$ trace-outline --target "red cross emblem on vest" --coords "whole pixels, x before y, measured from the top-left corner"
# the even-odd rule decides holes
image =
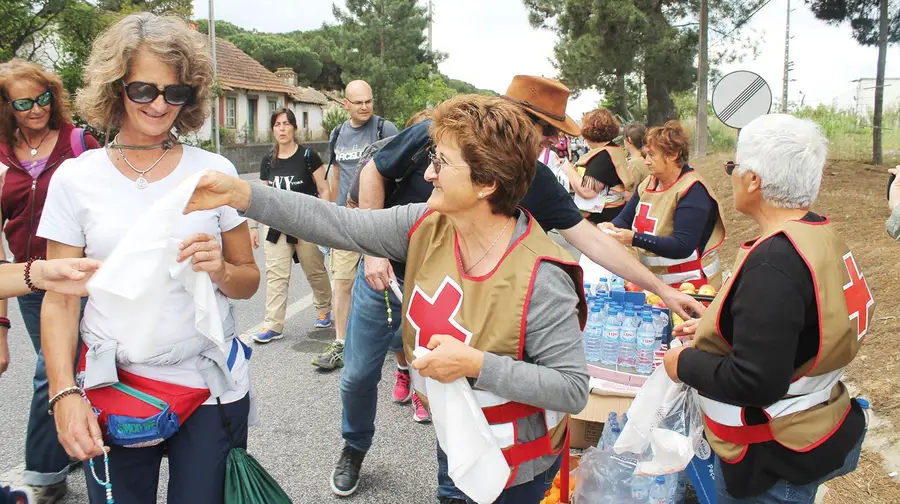
[[[638,233],[644,233],[646,234],[655,235],[658,218],[649,217],[649,213],[652,205],[641,201],[638,206],[638,210],[634,219],[633,226],[633,230]]]
[[[866,335],[868,328],[868,322],[869,308],[875,303],[869,287],[867,283],[859,269],[851,252],[849,252],[843,256],[843,260],[849,275],[849,282],[843,286],[844,294],[850,320],[857,319],[858,339],[860,339]]]
[[[463,294],[460,286],[449,277],[445,277],[433,297],[428,296],[417,284],[414,289],[407,313],[407,318],[411,325],[416,331],[416,346],[427,346],[432,336],[439,334],[449,335],[467,344],[471,340],[472,333],[464,328],[456,321],[455,317],[462,305]]]

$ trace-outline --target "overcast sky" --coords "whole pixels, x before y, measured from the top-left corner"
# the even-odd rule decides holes
[[[440,66],[441,71],[451,77],[503,93],[514,74],[555,76],[551,60],[555,36],[550,31],[533,29],[528,23],[527,12],[520,0],[435,0],[434,49],[447,53],[448,57]],[[849,26],[832,27],[815,19],[802,1],[793,0],[791,58],[794,63],[789,89],[790,101],[800,101],[802,91],[806,103],[848,103],[856,86],[852,81],[861,77],[875,77],[878,49],[860,46],[853,41]],[[244,28],[272,32],[314,29],[325,23],[334,23],[330,2],[320,0],[215,0],[216,19],[230,22]],[[766,80],[776,98],[782,94],[786,0],[773,0],[748,23],[748,29],[760,39],[757,58],[722,67],[723,74],[740,68],[757,72]],[[569,104],[569,114],[576,118],[596,106],[599,94],[586,92]],[[888,49],[887,77],[900,77],[900,45]],[[194,0],[194,15],[198,18],[208,17],[209,0]],[[721,35],[710,33],[712,47],[721,47],[734,41],[720,42]]]

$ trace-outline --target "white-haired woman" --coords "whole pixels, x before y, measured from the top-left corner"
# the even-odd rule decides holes
[[[886,230],[890,236],[896,240],[900,240],[900,177],[896,177],[900,174],[900,166],[889,170],[894,177],[889,187],[889,207],[891,214],[886,224]]]
[[[93,459],[97,477],[88,463],[85,467],[90,502],[156,503],[160,461],[165,452],[169,463],[168,502],[222,504],[226,457],[230,445],[221,414],[227,419],[236,444],[245,446],[250,405],[248,355],[234,336],[234,322],[227,298],[249,298],[257,291],[260,275],[253,258],[248,225],[234,210],[223,208],[180,217],[172,237],[183,240],[179,261],[191,260],[194,271],[207,272],[213,283],[226,342],[233,350],[225,365],[209,366],[209,361],[224,362],[226,356],[212,354],[195,328],[194,297],[181,283],[165,273],[159,281],[164,295],[161,313],[154,326],[158,355],[136,359],[128,328],[134,314],[100,310],[90,297],[81,327],[87,358],[76,382],[73,366],[77,343],[78,297],[47,293],[42,312],[43,341],[51,392],[50,410],[55,417],[59,439],[70,455],[84,461],[102,455],[104,441],[112,447],[108,455],[108,472],[103,469],[104,459]],[[223,157],[177,143],[175,135],[198,131],[209,114],[213,68],[204,37],[179,19],[143,13],[125,17],[96,39],[76,102],[82,117],[97,127],[119,129],[111,145],[62,164],[52,181],[38,234],[48,240],[48,258],[85,257],[104,260],[143,213],[191,174],[211,169],[236,176],[235,167]],[[147,405],[146,394],[165,401],[178,416],[178,424],[145,421],[163,414]],[[97,377],[105,377],[106,383],[84,391],[79,386],[98,383]],[[111,497],[105,483],[108,479],[113,486]]]
[[[668,350],[664,365],[671,379],[682,381],[700,392],[708,439],[717,456],[715,478],[719,504],[792,502],[813,503],[819,484],[855,469],[866,427],[865,414],[841,381],[843,369],[854,359],[872,316],[874,301],[856,259],[826,218],[809,211],[818,194],[826,155],[826,141],[815,123],[776,113],[756,119],[741,131],[735,160],[724,167],[732,179],[735,208],[758,224],[759,237],[741,246],[732,275],[699,321],[693,319],[676,329],[676,335],[693,335],[693,346]]]

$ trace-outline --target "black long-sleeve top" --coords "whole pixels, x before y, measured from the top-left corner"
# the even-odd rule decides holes
[[[762,409],[783,398],[787,391],[794,371],[817,354],[819,346],[818,307],[811,273],[800,255],[786,236],[777,235],[767,239],[750,252],[743,267],[737,274],[727,300],[723,303],[720,321],[722,336],[732,345],[733,353],[724,357],[690,348],[683,351],[678,358],[678,378],[704,395],[721,402],[745,407],[745,418],[749,425],[765,423],[767,419]],[[839,429],[823,444],[805,453],[794,452],[773,441],[751,445],[743,459],[736,464],[722,463],[723,474],[729,493],[738,498],[755,496],[769,489],[780,479],[796,484],[807,484],[820,479],[843,465],[845,457],[862,435],[865,423],[864,414],[854,400],[852,410]],[[821,223],[822,217],[809,212],[803,220]]]

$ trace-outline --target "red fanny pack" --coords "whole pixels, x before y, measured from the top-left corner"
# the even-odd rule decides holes
[[[118,370],[119,383],[113,385],[84,391],[97,416],[105,437],[111,444],[126,447],[143,447],[158,444],[172,436],[190,415],[210,397],[210,390],[187,387],[155,380]],[[84,372],[87,347],[83,346],[77,369],[78,372]]]

